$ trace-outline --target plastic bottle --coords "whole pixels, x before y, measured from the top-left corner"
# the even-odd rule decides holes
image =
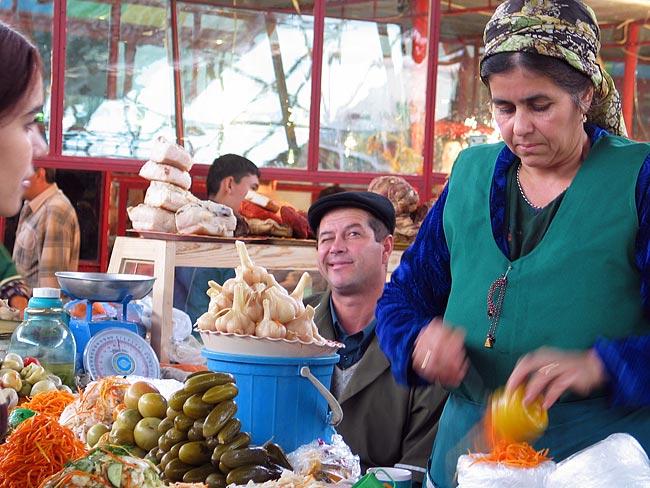
[[[63,305],[60,295],[60,289],[44,287],[42,288],[33,288],[32,297],[29,299],[27,308],[24,314],[24,320],[29,319],[29,309],[43,309],[47,308],[52,309],[57,309],[60,313],[62,321],[69,327],[70,315],[64,310]]]
[[[16,353],[24,357],[29,356],[37,358],[47,371],[60,377],[63,383],[74,389],[75,383],[76,346],[74,337],[63,319],[65,312],[59,305],[61,303],[59,290],[51,288],[36,288],[25,312],[26,319],[16,327],[12,335],[8,351]]]

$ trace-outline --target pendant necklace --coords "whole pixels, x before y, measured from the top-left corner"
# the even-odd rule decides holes
[[[509,265],[504,274],[493,281],[489,288],[487,295],[487,316],[490,324],[489,327],[484,345],[485,348],[493,348],[496,341],[496,332],[502,311],[503,307],[503,303],[506,291],[508,280],[508,272],[512,269],[512,265]]]

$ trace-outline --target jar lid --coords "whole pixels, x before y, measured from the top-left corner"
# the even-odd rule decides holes
[[[32,295],[35,298],[53,298],[60,299],[60,289],[56,288],[42,287],[44,288],[34,288]]]

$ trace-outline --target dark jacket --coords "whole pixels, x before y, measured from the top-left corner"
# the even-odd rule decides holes
[[[376,336],[366,351],[343,393],[337,399],[342,407],[344,416],[340,425],[336,428],[354,453],[360,456],[363,474],[368,467],[378,466],[387,467],[399,464],[413,471],[415,481],[421,482],[433,444],[439,418],[447,395],[445,391],[436,386],[424,386],[408,388],[398,385],[391,374],[389,361],[381,350]],[[304,302],[317,307],[314,320],[322,336],[328,339],[336,339],[330,308],[330,292],[309,296]]]

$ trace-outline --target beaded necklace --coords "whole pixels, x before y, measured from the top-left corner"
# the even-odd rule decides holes
[[[522,166],[521,162],[520,162],[517,169],[516,174],[516,182],[520,193],[526,203],[533,209],[538,211],[543,209],[545,207],[535,205],[530,201],[528,199],[521,185],[520,180],[520,173]]]

